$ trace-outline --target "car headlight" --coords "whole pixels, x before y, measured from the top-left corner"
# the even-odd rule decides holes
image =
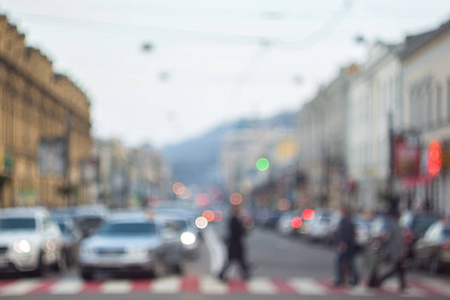
[[[195,243],[196,239],[195,235],[191,232],[186,231],[188,232],[183,232],[180,237],[181,242],[186,246],[191,245]]]
[[[14,241],[13,247],[14,251],[21,254],[24,253],[29,253],[31,250],[31,245],[29,241],[25,240],[20,240],[15,242]]]

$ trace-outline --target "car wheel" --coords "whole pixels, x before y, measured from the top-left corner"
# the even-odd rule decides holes
[[[155,263],[152,274],[154,278],[155,276],[156,278],[160,277],[163,277],[167,272],[166,267],[164,263],[165,262],[159,261]]]
[[[84,281],[89,281],[93,279],[93,272],[87,271],[81,271],[81,276]]]
[[[439,256],[436,255],[432,257],[429,264],[429,270],[430,274],[436,275],[437,274],[440,272],[440,261]]]
[[[55,271],[60,272],[64,272],[67,268],[67,259],[65,253],[65,251],[61,251],[60,254],[59,260],[57,262],[54,266]]]
[[[48,266],[45,264],[44,259],[44,254],[42,251],[39,256],[39,260],[37,269],[33,272],[33,275],[37,277],[45,277],[47,273],[48,269]]]
[[[184,269],[181,262],[177,263],[177,264],[173,266],[174,273],[177,275],[182,275],[183,273],[183,269]]]

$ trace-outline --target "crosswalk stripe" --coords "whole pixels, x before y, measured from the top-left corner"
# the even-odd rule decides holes
[[[83,288],[84,284],[85,283],[81,280],[77,278],[70,278],[68,279],[63,279],[53,284],[53,285],[50,289],[50,294],[59,295],[67,295],[76,294],[80,293]]]
[[[450,297],[450,285],[445,280],[420,278],[408,281],[408,288],[402,293],[398,294],[398,285],[395,279],[384,282],[381,288],[371,289],[362,285],[351,288],[347,287],[334,288],[329,280],[309,278],[296,278],[276,279],[264,277],[255,277],[248,281],[233,279],[225,283],[210,275],[205,276],[175,277],[160,278],[153,280],[148,279],[142,280],[124,280],[114,279],[102,281],[83,281],[75,277],[60,279],[34,279],[0,280],[0,296],[14,296],[39,294],[70,295],[83,293],[114,294],[144,293],[167,294],[175,294],[186,293],[212,295],[241,294],[266,295],[277,295],[288,294],[328,296],[335,295],[341,295],[357,297],[369,297],[395,296],[415,298],[434,297]]]
[[[315,280],[311,278],[294,278],[289,281],[289,282],[291,286],[295,289],[298,294],[307,295],[325,295],[326,293],[325,289]]]
[[[199,285],[200,293],[210,295],[222,295],[227,294],[228,288],[226,284],[211,276],[207,276],[202,278]]]
[[[232,279],[227,282],[228,286],[228,292],[232,294],[246,294],[248,293],[247,286],[246,282],[243,281],[238,279]]]
[[[261,294],[274,295],[277,293],[277,289],[275,285],[267,278],[258,277],[251,279],[247,284],[247,288],[250,294]]]
[[[131,285],[129,280],[112,280],[104,283],[101,287],[101,292],[107,294],[125,294],[129,293],[132,289],[132,285]]]
[[[412,286],[408,288],[399,296],[406,297],[423,297],[427,296],[426,292],[422,290]],[[399,283],[394,280],[388,280],[384,285],[386,290],[394,294],[399,292]]]
[[[24,295],[28,293],[34,289],[38,286],[39,286],[40,281],[37,279],[22,279],[17,281],[16,281],[7,286],[2,289],[1,294],[3,296]]]
[[[296,290],[284,280],[282,279],[272,279],[272,282],[275,287],[276,287],[277,293],[278,294],[296,294]]]
[[[434,290],[443,295],[443,296],[450,297],[450,284],[447,283],[443,281],[436,279],[424,279],[423,282],[427,284],[426,285],[433,288],[433,290]]]
[[[150,280],[135,280],[131,282],[132,288],[132,292],[149,292],[151,287],[152,281]]]
[[[150,290],[154,293],[161,294],[176,294],[180,292],[180,278],[174,277],[166,277],[168,278],[164,278],[156,279],[153,283]]]
[[[358,286],[351,289],[347,292],[348,295],[362,297],[371,297],[376,296],[376,292],[364,286]]]

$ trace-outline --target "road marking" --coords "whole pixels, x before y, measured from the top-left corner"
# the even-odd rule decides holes
[[[427,286],[431,287],[439,293],[447,297],[450,297],[450,286],[447,282],[439,280],[440,279],[423,279],[423,282],[426,283]]]
[[[417,298],[429,297],[440,298],[450,297],[450,286],[447,281],[438,279],[427,279],[423,278],[410,281],[405,293],[397,294],[397,284],[395,280],[386,281],[382,288],[376,289],[367,288],[363,285],[352,288],[347,287],[335,288],[331,286],[331,280],[308,278],[292,278],[278,279],[263,277],[257,277],[247,281],[236,279],[230,280],[225,283],[210,275],[205,276],[173,277],[159,278],[155,280],[125,280],[83,281],[77,278],[55,279],[32,279],[10,280],[0,280],[0,296],[12,296],[40,294],[69,295],[86,293],[97,294],[128,294],[132,293],[179,294],[189,293],[193,294],[220,295],[234,294],[239,295],[251,294],[256,295],[304,295],[333,296],[342,295],[350,297],[370,297],[395,296]]]
[[[112,280],[104,283],[101,287],[101,291],[102,293],[111,294],[125,294],[129,293],[132,289],[132,286],[129,280]]]
[[[151,292],[159,294],[176,294],[180,292],[180,278],[174,277],[170,277],[166,278],[156,279],[153,283],[151,287]]]
[[[2,288],[1,295],[3,296],[24,295],[28,293],[34,289],[39,286],[40,282],[38,279],[22,279],[17,281],[16,281]]]
[[[226,284],[211,276],[205,276],[200,282],[200,293],[204,294],[213,295],[222,295],[227,294],[228,290],[228,288]]]
[[[62,295],[77,294],[83,289],[84,283],[83,281],[77,278],[72,278],[68,279],[64,279],[57,282],[50,288],[50,294],[58,295]]]
[[[247,286],[249,293],[254,294],[264,294],[273,295],[277,294],[277,290],[276,286],[272,283],[272,281],[266,278],[257,277],[250,280],[247,284]]]
[[[307,295],[324,295],[327,293],[326,292],[322,285],[320,284],[315,280],[311,278],[294,278],[290,280],[290,285],[295,289],[298,294]]]
[[[226,249],[225,245],[221,239],[219,238],[219,234],[216,233],[214,228],[209,226],[203,230],[203,234],[206,246],[210,255],[210,270],[212,274],[218,274],[222,268],[225,263],[226,257]]]

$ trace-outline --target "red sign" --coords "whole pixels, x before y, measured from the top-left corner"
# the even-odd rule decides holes
[[[394,168],[395,174],[399,177],[405,178],[416,177],[420,175],[420,160],[421,150],[419,145],[409,144],[406,139],[402,138],[396,138],[394,144]]]
[[[435,140],[433,140],[430,144],[428,148],[428,172],[431,176],[435,176],[440,172],[442,165],[442,148],[439,142]]]

